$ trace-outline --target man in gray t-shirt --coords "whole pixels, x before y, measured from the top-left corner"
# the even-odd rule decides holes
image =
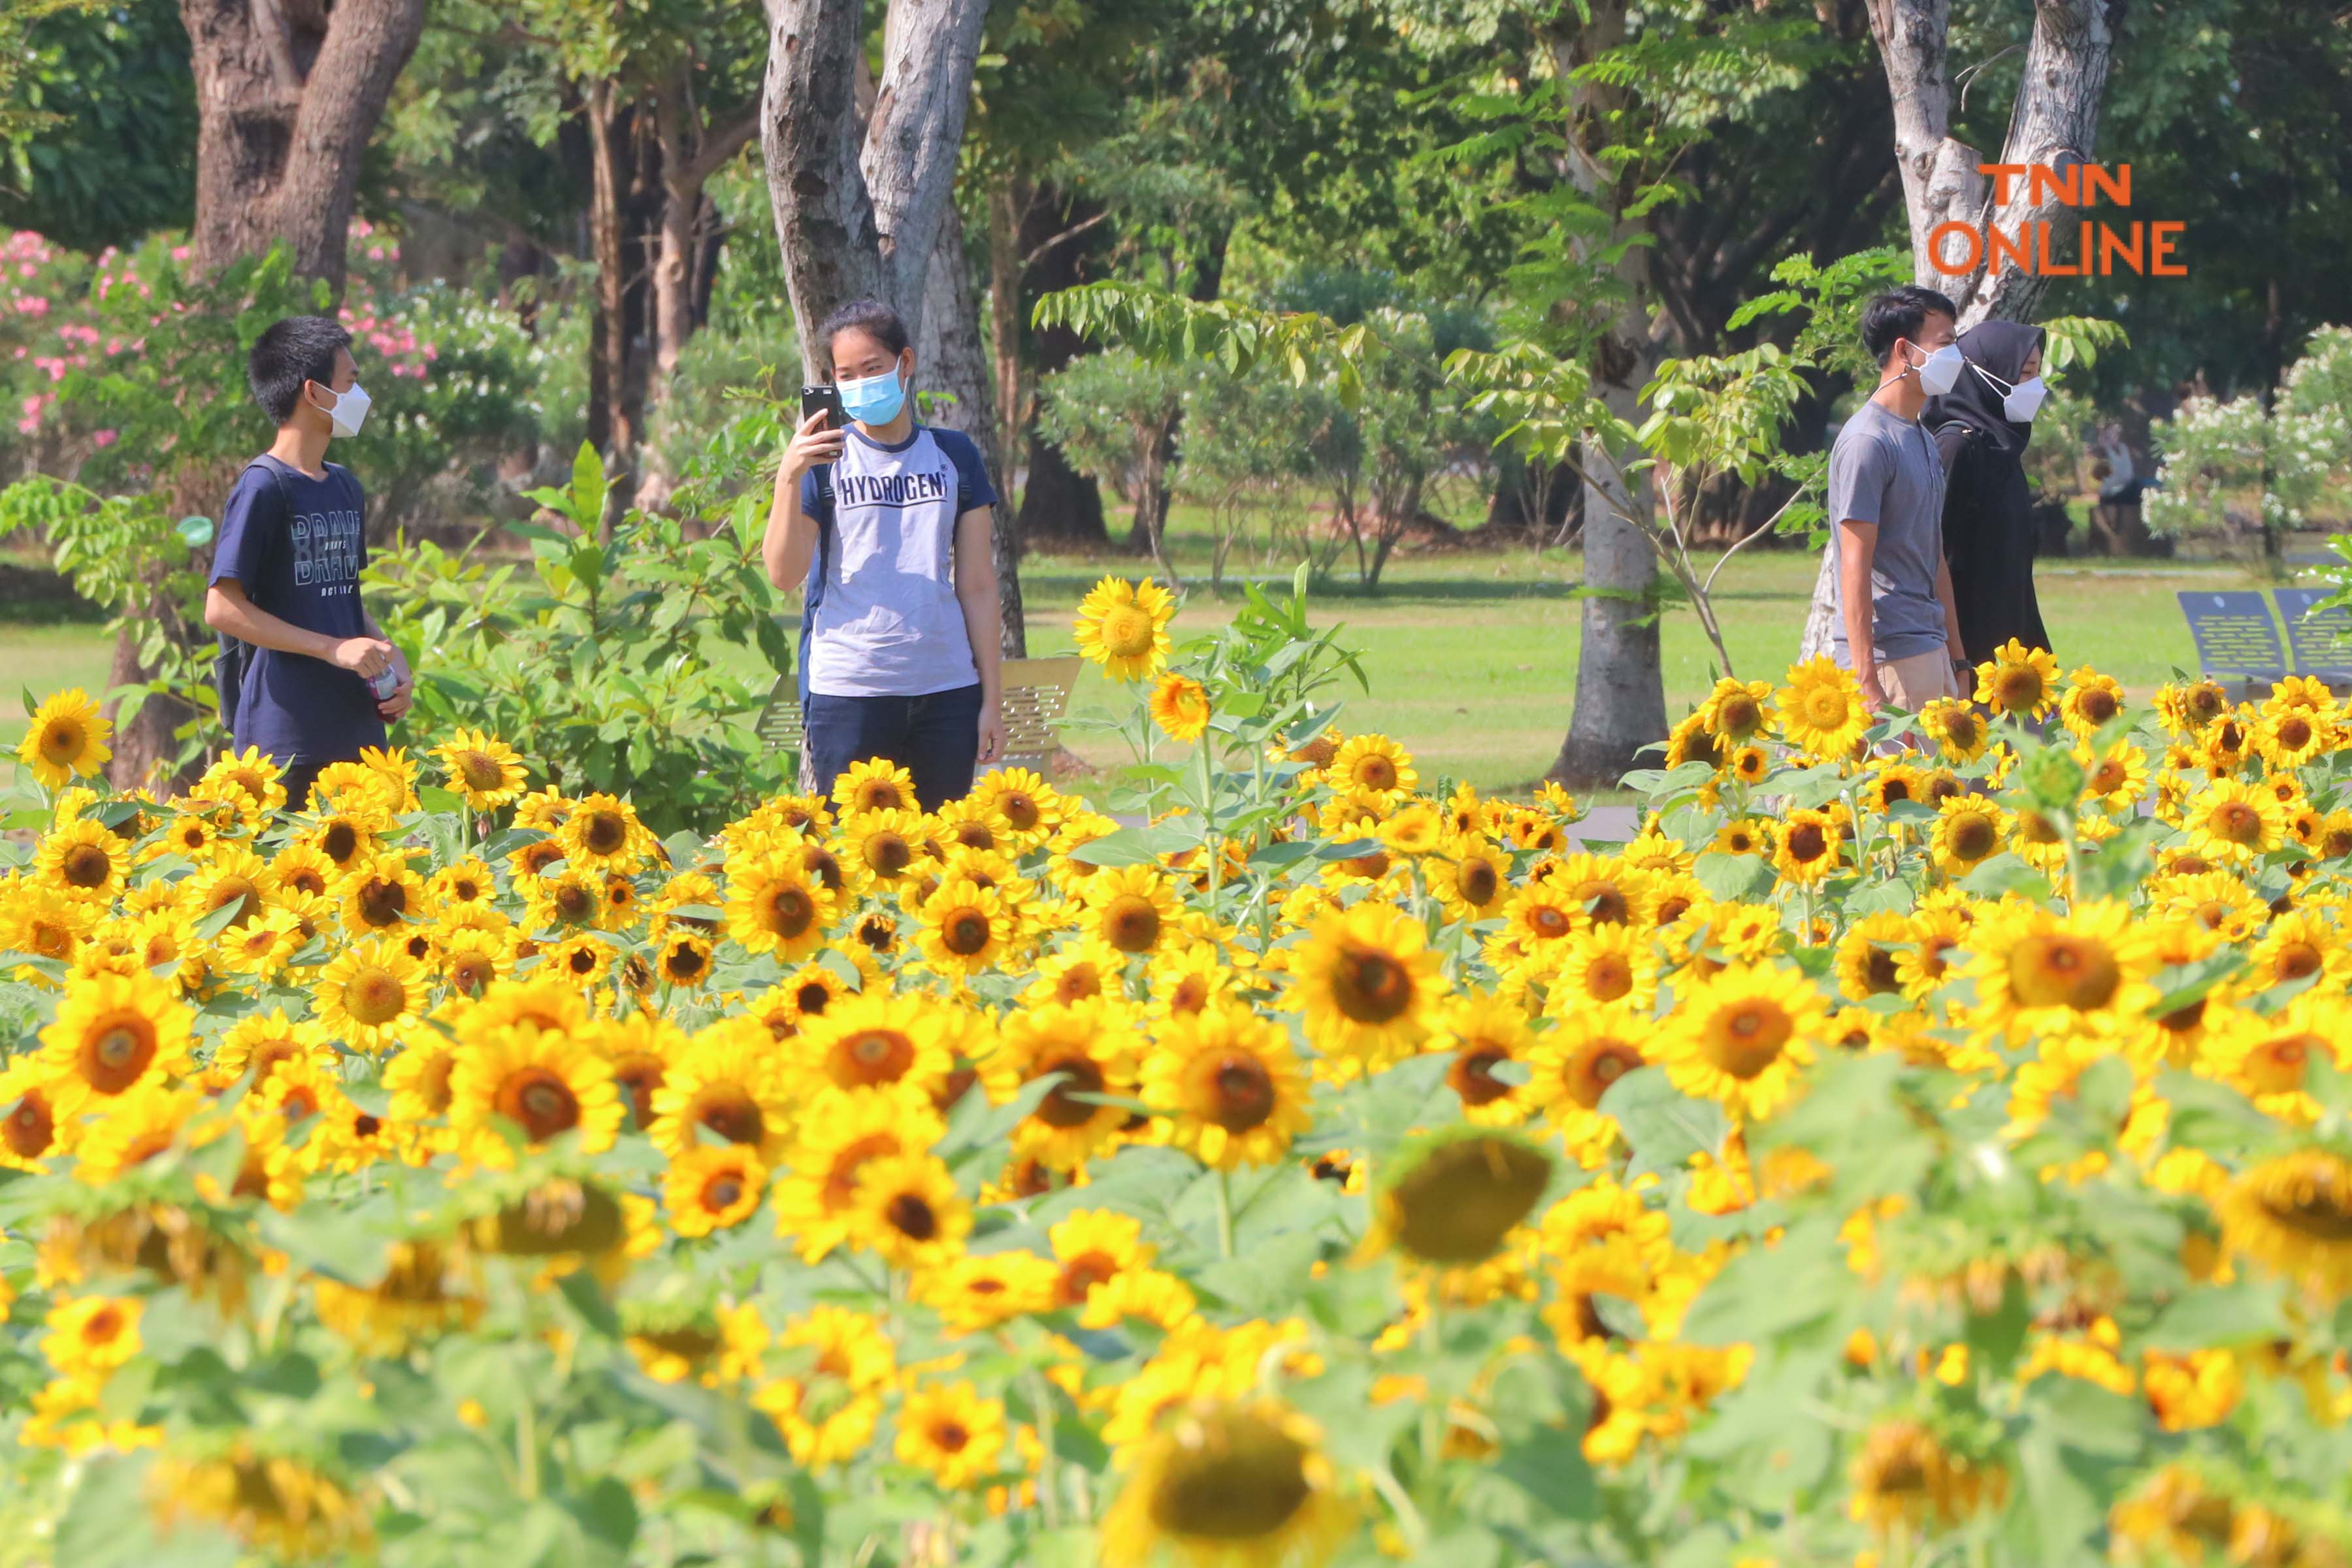
[[[1854,672],[1866,700],[1874,708],[1890,704],[1913,712],[1936,697],[1965,695],[1961,639],[1941,542],[1945,476],[1937,448],[1917,420],[1927,396],[1948,390],[1959,371],[1960,353],[1953,344],[1956,311],[1949,299],[1930,289],[1906,286],[1871,300],[1864,314],[1864,342],[1880,366],[1879,384],[1841,430],[1829,458],[1827,510],[1833,526],[1830,549],[1839,600],[1831,647],[1835,663]]]

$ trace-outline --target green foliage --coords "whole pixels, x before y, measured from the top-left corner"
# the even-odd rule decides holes
[[[2215,539],[2226,545],[2259,542],[2264,555],[2276,560],[2283,534],[2327,515],[2341,518],[2352,510],[2352,416],[2342,397],[2352,386],[2352,328],[2336,326],[2313,333],[2303,358],[2288,370],[2281,394],[2270,408],[2252,395],[2226,399],[2192,395],[2153,432],[2161,457],[2160,485],[2146,497],[2145,510],[2149,528],[2163,534]]]
[[[490,731],[525,752],[557,786],[576,795],[600,791],[633,797],[644,820],[658,834],[712,830],[755,798],[786,784],[785,758],[767,755],[747,728],[768,687],[725,672],[722,650],[756,643],[776,672],[789,669],[792,657],[755,561],[758,513],[746,508],[708,519],[629,510],[604,542],[597,535],[608,485],[598,456],[583,442],[566,487],[540,489],[530,495],[563,529],[531,522],[509,529],[530,546],[528,566],[491,557],[483,541],[455,553],[426,542],[375,556],[364,578],[371,608],[417,671],[416,721],[436,736],[458,727]]]
[[[4,144],[7,173],[0,181],[0,225],[34,231],[82,249],[134,243],[157,227],[184,226],[192,218],[197,113],[185,35],[173,0],[14,0],[0,21],[0,144]]]

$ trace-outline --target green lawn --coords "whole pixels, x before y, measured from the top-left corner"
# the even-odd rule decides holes
[[[1319,618],[1346,624],[1348,639],[1362,651],[1372,693],[1349,699],[1346,726],[1391,732],[1418,754],[1426,776],[1451,775],[1490,788],[1522,785],[1539,776],[1553,758],[1572,709],[1580,605],[1570,595],[1581,563],[1567,551],[1401,557],[1375,595],[1344,583],[1319,596]],[[2039,574],[2042,604],[2063,664],[2095,663],[2143,695],[2194,657],[2173,593],[2183,584],[2237,586],[2248,581],[2236,567],[2216,563],[2044,563]],[[1736,668],[1745,678],[1778,679],[1795,652],[1814,569],[1813,557],[1785,552],[1738,557],[1718,582],[1717,597]],[[109,647],[91,625],[0,625],[0,671],[37,696],[69,684],[100,694],[106,680]],[[1118,555],[1099,560],[1040,556],[1024,565],[1033,652],[1068,652],[1070,618],[1084,592],[1103,574],[1139,574],[1145,563]],[[1707,688],[1713,654],[1691,613],[1675,611],[1664,625],[1668,710],[1684,712]],[[1175,626],[1180,637],[1214,626],[1240,596],[1234,588],[1222,603],[1209,591],[1200,541],[1185,536],[1178,546],[1191,594]],[[1075,700],[1078,711],[1103,712],[1125,699],[1088,667]],[[1118,743],[1083,736],[1076,748],[1097,762],[1117,759]],[[13,747],[24,729],[15,700],[6,701],[0,739]]]

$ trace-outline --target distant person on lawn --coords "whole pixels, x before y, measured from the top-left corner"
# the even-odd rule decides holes
[[[805,745],[815,787],[828,790],[854,763],[877,757],[908,768],[924,811],[968,795],[977,768],[998,760],[1004,743],[1000,662],[1001,616],[992,544],[993,490],[976,445],[962,433],[917,424],[910,393],[916,362],[903,321],[887,305],[862,300],[837,310],[818,331],[833,382],[851,425],[830,430],[823,409],[801,421],[786,450],[762,546],[764,570],[778,590],[804,587],[800,666]]]
[[[1957,309],[1946,295],[1907,285],[1876,297],[1864,309],[1861,331],[1865,347],[1879,368],[1878,385],[1839,431],[1829,462],[1827,502],[1838,604],[1831,649],[1835,663],[1854,672],[1865,701],[1874,710],[1890,705],[1915,713],[1934,698],[1967,695],[1962,638],[1943,546],[1944,465],[1919,416],[1928,399],[1951,391],[1965,363],[1954,342]]]
[[[273,323],[255,343],[247,362],[249,390],[278,428],[274,443],[242,471],[226,502],[205,605],[206,624],[227,637],[223,698],[236,748],[257,747],[283,767],[289,810],[302,810],[321,769],[386,743],[385,723],[406,711],[414,695],[413,673],[361,604],[357,579],[366,561],[363,490],[349,469],[324,460],[331,438],[356,437],[368,409],[345,328],[328,317],[292,317]],[[380,701],[370,683],[390,670],[397,685]]]

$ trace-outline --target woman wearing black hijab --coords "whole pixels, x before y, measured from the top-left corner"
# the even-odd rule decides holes
[[[2042,329],[2012,321],[1988,320],[1957,339],[1966,367],[1950,392],[1927,401],[1921,420],[1935,440],[1948,475],[1943,517],[1944,544],[1967,660],[1980,664],[2012,637],[2030,649],[2051,647],[2034,589],[2032,563],[2037,531],[2021,458],[2045,390],[2040,376],[2043,335]]]

